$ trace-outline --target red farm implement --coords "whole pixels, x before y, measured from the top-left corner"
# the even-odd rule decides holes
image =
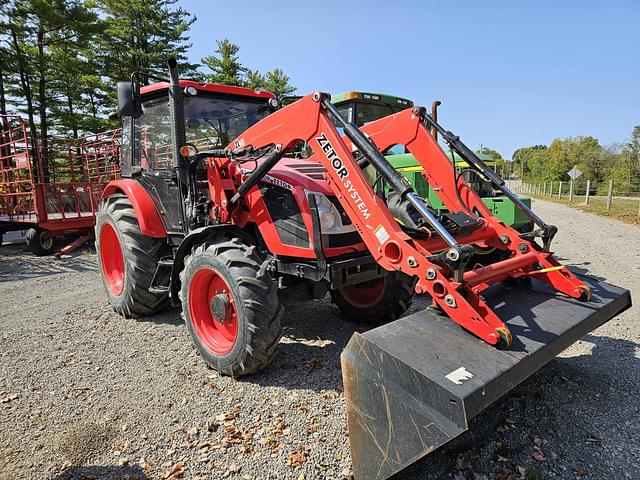
[[[54,252],[56,237],[78,236],[89,239],[95,222],[95,212],[103,187],[118,175],[119,131],[110,131],[98,134],[89,134],[77,139],[48,138],[46,149],[41,140],[29,135],[27,125],[21,117],[16,115],[1,116],[0,147],[0,236],[9,231],[27,230],[27,242],[31,251],[39,256]]]

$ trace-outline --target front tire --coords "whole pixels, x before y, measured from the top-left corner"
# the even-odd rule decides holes
[[[27,247],[31,252],[37,256],[44,256],[52,254],[55,249],[55,243],[54,238],[49,235],[46,230],[39,227],[31,227],[26,234],[26,239]]]
[[[185,257],[185,269],[180,273],[181,287],[182,314],[195,346],[208,365],[222,374],[234,377],[255,373],[268,365],[275,356],[282,333],[280,320],[283,309],[279,305],[277,287],[266,270],[265,265],[255,252],[255,247],[245,245],[238,239],[206,243],[196,247],[189,256]]]
[[[377,325],[394,320],[403,315],[410,305],[415,295],[415,279],[399,272],[390,272],[386,276],[359,284],[332,290],[330,292],[332,300],[338,307],[344,317],[362,323]]]
[[[168,248],[164,239],[158,239],[145,236],[141,231],[135,212],[128,198],[124,195],[117,194],[103,199],[97,212],[95,232],[99,271],[110,303],[115,311],[127,318],[134,318],[150,315],[159,311],[167,305],[168,293],[150,293],[149,289],[158,262]]]

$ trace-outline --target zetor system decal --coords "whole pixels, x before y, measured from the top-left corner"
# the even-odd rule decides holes
[[[354,202],[355,207],[359,210],[364,218],[368,220],[371,216],[366,204],[353,184],[348,178],[349,174],[350,173],[337,154],[333,146],[328,139],[325,133],[321,131],[320,135],[315,138],[327,159],[331,162],[332,167],[343,182],[344,187],[348,190],[349,196]]]

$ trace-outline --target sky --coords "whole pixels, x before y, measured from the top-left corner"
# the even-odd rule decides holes
[[[459,135],[474,150],[482,145],[495,149],[508,159],[518,147],[550,143],[556,138],[593,135],[604,145],[627,141],[634,125],[640,125],[640,0],[623,1],[561,0],[516,1],[429,0],[421,1],[332,1],[179,0],[179,5],[198,17],[191,30],[190,60],[196,63],[216,50],[216,40],[227,38],[240,46],[240,61],[249,68],[267,71],[280,66],[302,95],[319,90],[336,94],[352,90],[386,93],[411,99],[418,105],[430,106],[434,99],[442,100],[438,118],[445,128]]]

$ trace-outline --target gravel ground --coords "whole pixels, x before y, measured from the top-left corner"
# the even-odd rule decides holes
[[[350,462],[338,355],[357,326],[341,319],[336,309],[327,299],[288,307],[284,320],[286,331],[276,362],[261,374],[239,381],[219,376],[200,361],[175,310],[137,321],[120,318],[108,307],[96,271],[95,256],[90,250],[61,261],[33,257],[16,244],[0,247],[0,478],[15,479],[229,478],[246,479],[340,479],[349,474]],[[640,479],[640,412],[638,379],[640,372],[638,308],[633,308],[576,344],[473,421],[471,430],[397,477],[405,479],[554,479],[591,478]],[[640,228],[587,214],[562,205],[536,201],[534,207],[542,216],[560,227],[555,250],[564,261],[634,291],[640,291]],[[424,299],[415,301],[412,312],[425,307]]]

